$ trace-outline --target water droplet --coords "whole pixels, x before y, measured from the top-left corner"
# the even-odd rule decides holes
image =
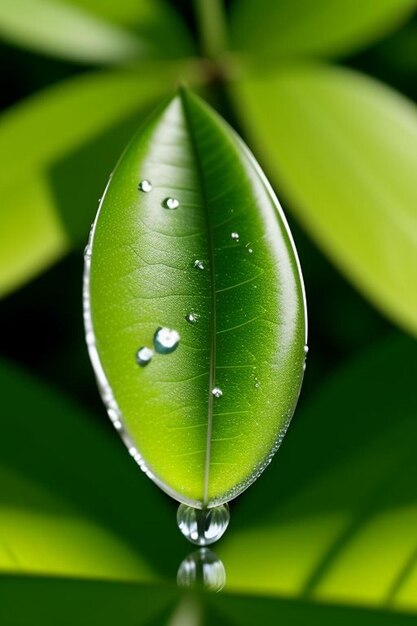
[[[203,261],[198,259],[194,261],[194,264],[193,264],[196,269],[203,270],[205,269],[205,266]]]
[[[309,351],[309,348],[306,344],[304,347],[304,351],[306,355]]]
[[[304,362],[303,367],[303,371],[306,371],[306,362]]]
[[[254,383],[255,388],[258,389],[260,388],[260,382],[258,378],[255,378]]]
[[[140,181],[138,188],[139,190],[145,193],[150,193],[148,192],[152,191],[152,185],[150,181],[145,179],[145,180]]]
[[[231,237],[234,241],[239,242],[239,233],[235,232],[232,232],[231,235]]]
[[[166,209],[173,210],[177,209],[179,206],[179,202],[177,199],[170,197],[169,197],[164,200],[163,205]]]
[[[251,248],[249,242],[245,247],[248,253],[251,254],[253,253],[253,249]]]
[[[138,364],[142,366],[142,367],[147,365],[151,360],[153,356],[153,351],[149,348],[145,346],[144,346],[140,348],[139,348],[136,354],[136,360]]]
[[[217,386],[212,389],[212,395],[217,398],[219,398],[223,396],[223,394],[222,390],[218,387]]]
[[[226,503],[219,506],[207,509],[198,509],[184,504],[180,504],[177,512],[177,524],[182,534],[191,542],[197,545],[202,546],[210,545],[220,539],[226,530],[230,520],[230,516],[228,504]]]
[[[178,570],[177,577],[177,583],[179,587],[188,588],[202,588],[208,591],[217,592],[221,591],[225,585],[226,581],[226,574],[224,566],[222,562],[216,555],[216,554],[207,548],[201,548],[188,556],[183,560]]]
[[[180,339],[180,335],[176,330],[163,327],[159,327],[156,331],[154,337],[154,346],[156,351],[161,354],[167,354],[173,352],[178,346]]]
[[[199,319],[199,315],[193,312],[189,312],[185,317],[186,321],[187,321],[191,324],[193,324],[197,323]]]

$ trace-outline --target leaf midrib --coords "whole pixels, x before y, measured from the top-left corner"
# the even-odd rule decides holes
[[[185,89],[180,89],[180,96],[186,125],[189,132],[190,142],[195,156],[196,168],[200,185],[208,236],[208,258],[210,277],[211,315],[210,324],[210,356],[208,390],[208,408],[207,419],[206,452],[204,471],[203,503],[203,509],[207,507],[208,500],[212,434],[213,422],[213,396],[212,391],[215,386],[216,376],[216,339],[217,317],[216,286],[213,233],[209,213],[209,209],[205,184],[205,179],[201,165],[200,152],[194,136],[192,117],[188,108],[187,95]]]

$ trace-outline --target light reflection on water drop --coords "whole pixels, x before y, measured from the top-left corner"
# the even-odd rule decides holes
[[[235,232],[232,232],[231,235],[231,237],[234,241],[239,242],[239,233]]]
[[[188,505],[180,504],[177,513],[177,524],[182,534],[191,542],[197,545],[202,546],[210,545],[218,540],[223,535],[226,530],[230,520],[229,506],[226,503],[219,506],[207,509],[197,509]]]
[[[145,346],[143,346],[137,351],[136,356],[136,360],[139,365],[143,367],[147,365],[151,360],[153,356],[153,351],[149,348]]]
[[[223,391],[217,386],[212,389],[212,395],[217,398],[219,398],[223,396]]]
[[[164,200],[163,205],[166,209],[173,210],[177,209],[179,206],[179,202],[177,199],[170,197],[169,197]]]
[[[197,323],[199,319],[199,315],[193,312],[189,312],[185,317],[186,321],[193,325],[193,324]]]
[[[201,588],[213,592],[219,592],[224,588],[226,581],[226,574],[224,566],[222,562],[216,555],[216,554],[207,548],[201,548],[184,559],[180,565],[177,575],[177,583],[179,587],[186,588]]]
[[[145,193],[150,193],[148,192],[152,191],[152,185],[150,181],[145,179],[146,180],[143,180],[139,183],[138,188],[141,191]]]
[[[161,354],[167,354],[173,352],[178,347],[180,339],[180,335],[176,330],[165,327],[159,327],[156,331],[154,337],[154,346],[156,351]]]
[[[205,268],[204,262],[202,260],[196,259],[194,262],[193,266],[197,269],[202,270],[206,269]]]

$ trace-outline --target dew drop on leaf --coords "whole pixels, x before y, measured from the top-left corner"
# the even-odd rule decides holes
[[[154,346],[157,353],[163,354],[167,354],[173,352],[178,347],[180,339],[180,335],[176,330],[163,327],[159,327],[156,331],[154,337]]]
[[[223,394],[222,390],[218,387],[217,386],[212,389],[212,395],[217,398],[219,398],[223,396]]]
[[[179,206],[179,202],[177,199],[170,197],[169,197],[164,200],[163,205],[166,209],[173,210],[177,209]]]
[[[239,233],[235,232],[232,232],[231,235],[231,237],[234,241],[239,242]]]
[[[198,260],[195,260],[193,265],[194,265],[195,268],[200,270],[204,270],[205,268],[204,262],[202,260],[196,259]]]
[[[152,191],[152,185],[150,181],[145,179],[139,183],[138,188],[141,191],[145,193],[150,193],[148,192]]]
[[[194,324],[198,322],[199,317],[200,316],[193,312],[189,312],[185,317],[186,321],[190,323],[190,324]]]
[[[142,366],[142,367],[147,365],[151,360],[153,356],[153,351],[149,348],[145,346],[144,346],[140,348],[139,349],[136,354],[136,360],[138,364]]]

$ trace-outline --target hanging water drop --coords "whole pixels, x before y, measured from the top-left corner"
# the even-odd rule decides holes
[[[150,181],[145,179],[139,183],[138,188],[141,191],[145,193],[150,193],[148,192],[152,191],[152,185]]]
[[[223,396],[223,394],[222,390],[218,387],[217,386],[212,389],[212,395],[217,398],[219,398]]]
[[[177,524],[182,534],[191,542],[197,545],[202,546],[210,545],[218,540],[223,535],[226,530],[230,520],[229,505],[226,503],[219,506],[207,509],[197,509],[188,505],[180,504],[177,513]]]
[[[309,351],[309,348],[306,344],[304,347],[304,352],[306,355]]]
[[[221,560],[212,551],[207,548],[201,548],[185,558],[180,565],[177,575],[177,583],[179,587],[186,588],[201,588],[213,592],[219,592],[225,586],[226,580],[226,574],[224,566]]]
[[[234,241],[239,242],[239,233],[235,232],[232,232],[231,235],[231,237]]]
[[[190,324],[194,324],[198,322],[200,316],[193,312],[189,312],[185,317],[186,321],[190,323]]]
[[[139,348],[136,354],[136,360],[139,365],[143,367],[147,365],[151,360],[153,356],[153,351],[149,348],[145,346]]]
[[[196,269],[203,270],[205,269],[205,266],[203,261],[198,259],[196,260],[195,260],[193,265]]]
[[[163,205],[166,209],[173,210],[177,209],[179,206],[179,202],[177,199],[170,197],[169,197],[164,200]]]
[[[180,339],[180,335],[176,330],[163,327],[159,327],[156,331],[154,337],[154,346],[157,353],[163,354],[167,354],[172,352],[178,347]]]

